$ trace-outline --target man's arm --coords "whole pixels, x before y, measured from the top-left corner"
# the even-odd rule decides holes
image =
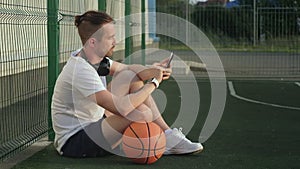
[[[143,103],[155,89],[156,88],[154,84],[152,83],[146,83],[142,89],[134,93],[129,94],[124,96],[116,96],[107,90],[100,91],[91,96],[90,97],[94,98],[98,105],[99,105],[110,112],[117,115],[126,116],[131,112],[134,110]]]
[[[139,89],[135,88],[131,91],[132,88],[131,83],[132,76],[136,77],[136,73],[129,70],[125,70],[121,72],[116,77],[111,83],[112,88],[118,87],[114,92],[110,92],[109,90],[105,90],[97,92],[89,97],[102,107],[111,112],[118,115],[126,116],[135,109],[143,103],[147,99],[162,80],[162,76],[163,74],[161,70],[153,68],[151,73],[151,77],[157,79],[152,82],[149,82],[143,85]],[[143,82],[137,79],[136,78],[136,82]],[[133,85],[136,85],[135,81]]]
[[[110,75],[112,76],[115,74],[113,73],[118,73],[124,70],[130,70],[136,73],[139,78],[143,81],[148,80],[154,77],[154,75],[153,73],[155,69],[161,69],[163,72],[163,80],[165,80],[169,78],[172,71],[171,68],[164,68],[162,64],[158,63],[156,63],[152,66],[149,67],[137,64],[128,65],[117,62],[113,62],[113,63],[110,69]]]

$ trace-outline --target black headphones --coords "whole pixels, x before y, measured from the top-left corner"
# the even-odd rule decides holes
[[[104,57],[100,63],[95,64],[91,64],[88,60],[86,56],[84,51],[82,49],[81,51],[81,57],[85,59],[89,64],[95,68],[99,76],[105,76],[109,75],[110,71],[110,63],[108,58],[106,57]]]
[[[98,68],[97,71],[98,75],[101,76],[105,76],[109,75],[110,71],[110,64],[109,59],[106,58],[108,57],[104,57],[100,63]]]

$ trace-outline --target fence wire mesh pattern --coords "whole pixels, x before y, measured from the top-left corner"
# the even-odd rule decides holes
[[[47,33],[47,0],[40,1],[38,0],[29,1],[9,0],[1,0],[0,5],[0,32],[1,36],[0,55],[0,123],[0,162],[12,156],[27,147],[40,138],[46,136],[48,131],[48,56]],[[71,51],[81,46],[80,42],[75,33],[74,21],[72,15],[79,14],[88,9],[92,9],[98,1],[84,1],[78,0],[74,1],[61,0],[59,5],[60,33],[61,44],[59,53],[61,62],[65,61]]]
[[[226,73],[226,77],[240,77],[245,78],[249,77],[258,78],[275,78],[277,79],[289,77],[294,78],[299,78],[300,72],[300,57],[299,53],[300,31],[300,12],[299,3],[295,3],[288,7],[266,7],[261,4],[254,5],[241,5],[233,7],[227,7],[226,4],[216,3],[200,3],[193,5],[183,1],[158,1],[157,11],[174,15],[185,19],[189,22],[197,26],[209,39],[218,52]],[[170,37],[160,36],[160,47],[167,49],[177,49],[188,48]],[[187,50],[180,55],[185,59],[192,60],[198,57],[192,55],[194,53]],[[201,76],[205,74],[205,69],[200,69],[194,68],[196,74]],[[163,29],[173,29],[171,28],[160,28]],[[189,31],[188,26],[185,31]]]
[[[0,61],[0,84],[1,88],[0,95],[1,95],[0,102],[0,157],[1,161],[6,158],[14,154],[44,135],[47,131],[47,56],[46,31],[47,17],[46,2],[31,1],[30,3],[23,1],[2,1],[0,4],[0,28],[1,32]]]

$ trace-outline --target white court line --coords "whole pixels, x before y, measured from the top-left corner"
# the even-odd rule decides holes
[[[238,95],[236,93],[232,82],[230,81],[228,81],[228,85],[230,93],[232,96],[242,100],[254,103],[261,104],[269,106],[277,107],[281,108],[290,109],[296,110],[300,110],[300,108],[296,107],[286,106],[275,104],[263,102],[251,99],[246,98]]]
[[[300,83],[299,82],[295,82],[296,85],[300,87]]]

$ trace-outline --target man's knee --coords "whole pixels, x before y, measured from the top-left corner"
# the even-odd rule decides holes
[[[147,106],[143,104],[142,104],[129,114],[125,117],[129,120],[132,121],[146,121],[148,122],[153,121],[153,113],[151,109]]]
[[[125,70],[115,75],[114,75],[112,80],[110,84],[108,86],[108,90],[114,93],[114,92],[122,94],[126,94],[139,90],[144,84],[144,82],[138,77],[136,73],[130,70]]]

